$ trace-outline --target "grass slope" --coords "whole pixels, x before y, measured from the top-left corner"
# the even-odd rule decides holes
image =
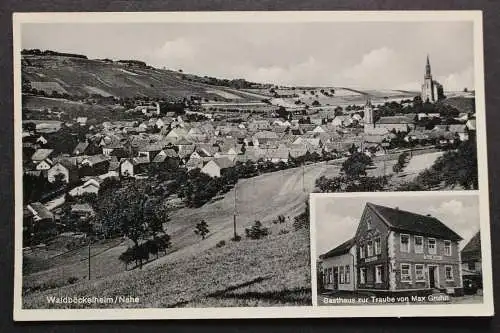
[[[306,305],[311,303],[309,256],[309,237],[306,228],[295,232],[291,231],[285,234],[275,233],[262,240],[252,240],[244,239],[239,242],[229,242],[222,248],[213,247],[202,254],[191,254],[168,264],[148,269],[124,272],[117,275],[91,282],[86,281],[56,289],[33,293],[23,298],[23,308],[58,308],[89,307],[89,305],[67,304],[48,304],[46,296],[96,296],[103,297],[130,296],[139,297],[140,302],[136,304],[109,304],[91,305],[98,307],[127,307],[154,308],[175,307],[250,306]],[[290,230],[292,226],[287,223],[276,228]]]
[[[180,98],[195,95],[210,99],[227,100],[223,96],[230,96],[225,88],[187,80],[187,76],[181,73],[167,70],[148,67],[130,66],[121,63],[71,57],[22,55],[22,75],[23,81],[28,82],[37,89],[51,93],[55,90],[61,93],[66,92],[73,95],[98,93],[104,96],[129,97],[137,96],[160,97],[176,97]],[[250,96],[231,91],[235,98],[256,99]]]

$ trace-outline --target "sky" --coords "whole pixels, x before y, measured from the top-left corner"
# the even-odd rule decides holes
[[[430,57],[434,78],[444,85],[446,92],[473,88],[473,26],[471,22],[309,22],[253,23],[249,22],[233,23],[184,23],[180,22],[158,23],[24,23],[21,30],[22,48],[34,48],[85,54],[90,58],[133,59],[144,61],[152,66],[223,78],[244,78],[250,81],[293,86],[338,86],[358,88],[419,90],[423,80],[426,55]]]
[[[315,214],[314,218],[316,230],[316,252],[318,256],[323,253],[334,248],[354,236],[364,209],[367,202],[400,209],[424,215],[430,214],[441,221],[464,239],[460,244],[461,248],[466,244],[479,229],[479,203],[477,195],[438,195],[414,196],[410,195],[384,196],[375,195],[371,196],[349,197],[327,197],[321,196],[315,198]]]

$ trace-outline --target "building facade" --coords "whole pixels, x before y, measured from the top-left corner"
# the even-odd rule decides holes
[[[458,243],[462,238],[436,218],[392,208],[367,203],[355,236],[357,246],[358,272],[359,277],[357,285],[358,289],[380,289],[394,292],[401,291],[435,289],[449,293],[459,293],[462,286],[462,281]]]
[[[324,288],[328,290],[355,290],[386,293],[426,291],[438,291],[456,295],[462,294],[463,286],[459,242],[462,238],[438,219],[428,215],[422,215],[398,209],[367,203],[362,214],[356,233],[352,239],[336,248],[320,256],[322,263]],[[348,268],[351,279],[341,287],[340,283],[342,274],[339,267],[343,267],[344,279],[345,283],[345,269]]]
[[[354,291],[356,278],[355,275],[356,272],[355,265],[356,247],[354,245],[354,239],[351,239],[332,250],[320,256],[323,281],[323,288],[326,290],[341,290]]]

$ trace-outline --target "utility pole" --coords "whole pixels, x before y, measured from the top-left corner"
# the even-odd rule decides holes
[[[236,181],[234,188],[234,195],[233,212],[233,225],[234,239],[236,240],[237,235],[236,226],[236,204],[237,198],[236,200],[237,190],[237,183]]]
[[[306,193],[305,186],[305,161],[303,161],[302,166],[302,182],[303,192]]]
[[[91,278],[91,245],[89,240],[88,249],[88,280],[92,279]]]

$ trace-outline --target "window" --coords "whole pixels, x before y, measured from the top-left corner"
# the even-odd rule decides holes
[[[375,282],[378,283],[382,283],[383,281],[383,266],[381,265],[377,265],[375,268]]]
[[[475,271],[476,269],[476,267],[475,262],[471,261],[472,262],[468,262],[468,269],[472,271]]]
[[[451,241],[447,240],[445,240],[444,243],[444,252],[446,256],[451,256],[452,252],[451,245]]]
[[[365,258],[365,256],[364,245],[361,245],[359,249],[360,251],[359,255],[361,259]]]
[[[445,276],[447,281],[453,281],[453,271],[452,266],[445,266]]]
[[[328,279],[328,269],[324,269],[323,274],[323,280],[324,284],[327,284],[329,282]]]
[[[436,254],[436,240],[433,238],[429,238],[428,241],[428,250],[429,254]]]
[[[420,264],[416,264],[415,267],[415,271],[416,281],[419,282],[425,281],[424,265]]]
[[[340,266],[339,270],[339,274],[340,284],[343,284],[344,282],[344,266]]]
[[[414,247],[415,249],[415,253],[423,253],[423,237],[421,236],[416,236],[414,237],[415,241]]]
[[[348,284],[350,283],[350,267],[351,266],[347,265],[345,267],[345,283]]]
[[[368,241],[367,246],[367,257],[369,257],[373,256],[373,243],[372,241]]]
[[[400,251],[403,252],[409,252],[409,247],[410,249],[409,242],[409,235],[405,234],[400,234]]]
[[[367,230],[370,230],[372,227],[371,221],[371,217],[369,215],[366,219],[366,224]]]
[[[376,238],[378,239],[375,239],[375,253],[376,255],[380,255],[381,253],[381,242],[380,238]]]
[[[408,264],[401,264],[401,281],[404,282],[411,282],[412,278],[411,279],[411,274],[410,265]]]
[[[366,282],[366,268],[361,268],[360,271],[360,282],[361,284],[365,284]]]

